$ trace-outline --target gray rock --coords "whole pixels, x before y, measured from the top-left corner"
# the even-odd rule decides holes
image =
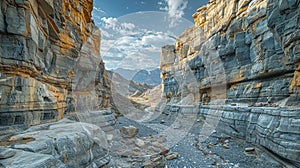
[[[12,150],[17,154],[12,157],[5,159],[1,160],[1,164],[5,167],[15,168],[26,167],[38,168],[43,167],[49,167],[66,168],[67,166],[63,164],[60,160],[56,159],[54,156],[36,153],[28,152],[21,150]]]
[[[136,136],[138,132],[138,128],[137,128],[133,126],[127,126],[129,127],[123,126],[120,130],[121,135],[126,138],[132,138]]]
[[[4,148],[1,147],[0,150],[0,159],[6,159],[14,156],[16,153],[15,151],[10,149]]]
[[[96,167],[94,166],[101,167],[109,162],[109,157],[107,149],[108,145],[106,138],[106,134],[98,127],[89,123],[76,122],[65,119],[64,120],[54,123],[31,127],[31,128],[21,134],[14,136],[10,138],[15,144],[11,147],[17,150],[10,150],[17,154],[9,158],[10,155],[5,155],[6,158],[0,162],[5,166],[14,165],[13,167],[23,166],[28,167],[33,159],[33,167],[39,167],[51,165],[54,167]],[[21,142],[27,137],[31,137],[32,140],[24,143]]]
[[[245,1],[214,1],[199,9],[194,15],[195,26],[187,29],[179,36],[173,46],[166,46],[162,48],[161,63],[161,69],[163,73],[163,95],[169,103],[165,106],[164,113],[172,116],[174,104],[183,102],[188,94],[194,94],[186,89],[191,78],[196,80],[193,90],[197,90],[197,94],[194,99],[194,103],[200,103],[200,113],[209,117],[213,116],[213,113],[222,112],[219,123],[225,133],[265,147],[277,154],[294,162],[298,162],[299,158],[299,139],[300,129],[298,123],[299,110],[300,80],[299,63],[300,58],[299,41],[299,4],[299,0]],[[235,104],[234,108],[226,105],[221,107],[209,105],[220,99],[229,104]],[[193,47],[193,52],[185,52],[185,46]],[[166,64],[163,60],[168,60]],[[192,72],[193,76],[189,76]]]

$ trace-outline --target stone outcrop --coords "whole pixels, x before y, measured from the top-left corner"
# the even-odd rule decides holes
[[[108,144],[106,140],[106,136],[100,128],[92,124],[75,122],[67,119],[64,119],[57,122],[34,126],[22,133],[18,135],[10,137],[7,141],[0,141],[3,143],[7,143],[11,148],[1,148],[0,154],[6,151],[15,151],[14,155],[7,158],[1,161],[2,166],[7,167],[61,167],[59,168],[68,167],[100,167],[106,165],[110,159],[107,148]]]
[[[110,80],[107,75],[103,62],[100,56],[100,30],[95,25],[92,19],[91,12],[93,8],[93,0],[0,0],[0,137],[1,141],[0,158],[0,167],[100,167],[108,163],[110,159],[107,149],[106,135],[100,127],[111,129],[115,122],[114,109],[111,102]],[[65,117],[71,118],[82,122],[77,122],[62,118]]]
[[[163,84],[163,94],[171,106],[191,93],[195,102],[201,104],[199,112],[209,116],[204,109],[212,109],[223,112],[219,117],[224,130],[229,134],[243,138],[251,142],[265,147],[277,154],[294,162],[299,162],[300,146],[299,142],[300,132],[299,118],[300,114],[299,101],[300,96],[299,75],[299,69],[300,61],[299,57],[300,7],[300,0],[291,1],[279,0],[210,0],[207,5],[199,8],[193,16],[195,23],[193,27],[187,29],[182,35],[178,37],[174,45],[164,46],[162,50],[161,65]],[[212,105],[218,100],[218,106]]]
[[[99,54],[100,36],[100,31],[94,24],[91,18],[91,12],[93,8],[92,0],[72,0],[66,1],[60,0],[56,1],[50,0],[9,0],[11,1],[1,0],[0,5],[0,117],[0,126],[24,125],[26,126],[55,121],[63,118],[64,112],[79,111],[83,108],[83,104],[87,103],[87,110],[110,108],[110,93],[109,89],[110,85],[106,80],[107,76]],[[92,98],[95,102],[90,103],[86,97]],[[90,67],[92,67],[92,72],[88,73]],[[86,90],[81,89],[87,86]],[[81,83],[84,78],[85,82]]]

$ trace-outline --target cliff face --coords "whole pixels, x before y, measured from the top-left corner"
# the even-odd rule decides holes
[[[163,94],[171,103],[179,101],[189,93],[193,94],[195,102],[201,103],[200,112],[207,115],[209,109],[217,111],[222,109],[220,120],[226,133],[246,139],[251,142],[261,145],[284,157],[294,161],[299,161],[300,151],[300,146],[299,142],[300,134],[299,118],[300,114],[299,104],[300,94],[299,76],[300,64],[299,41],[300,25],[299,0],[286,1],[279,0],[210,0],[206,6],[199,8],[193,16],[195,21],[195,26],[188,29],[179,37],[174,45],[162,47],[161,65],[163,84]],[[222,106],[216,106],[212,105],[215,100],[224,100]]]
[[[1,164],[5,167],[101,167],[109,162],[109,155],[106,149],[107,143],[105,134],[95,123],[101,126],[111,126],[114,122],[114,115],[111,110],[102,110],[111,108],[110,97],[110,83],[100,56],[100,30],[96,27],[91,19],[91,12],[93,8],[93,0],[0,0],[0,133],[1,145],[0,150]],[[76,118],[83,122],[77,122],[66,119],[61,120],[65,114],[71,113],[67,117],[72,117],[73,112],[82,112],[76,113]],[[33,126],[23,132],[22,130],[28,126]]]
[[[92,89],[86,89],[83,93],[89,92],[94,89],[96,93],[96,103],[95,108],[105,108],[109,107],[109,84],[105,83],[106,73],[99,54],[100,38],[100,32],[91,19],[91,12],[93,8],[92,0],[70,0],[66,1],[60,0],[56,1],[50,0],[8,0],[0,0],[0,74],[1,78],[0,83],[0,125],[17,125],[21,124],[32,125],[58,120],[62,118],[65,111],[73,111],[81,108],[77,104],[81,99],[78,95],[79,86],[84,87],[86,84],[96,86]],[[86,83],[82,84],[78,81],[81,77],[87,71],[86,67],[93,67],[94,77],[90,77]],[[76,94],[70,94],[73,90]]]

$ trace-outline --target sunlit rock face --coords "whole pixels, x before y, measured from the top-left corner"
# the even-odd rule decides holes
[[[194,94],[194,100],[201,104],[200,112],[206,114],[208,109],[212,108],[212,101],[219,99],[225,100],[221,109],[223,113],[220,120],[226,133],[246,139],[251,142],[265,147],[285,158],[295,161],[299,161],[300,151],[299,141],[300,135],[299,115],[300,117],[299,98],[300,64],[299,50],[300,0],[289,1],[281,0],[210,0],[207,5],[199,8],[193,16],[196,25],[189,28],[179,37],[174,45],[166,46],[162,48],[161,62],[163,93],[170,103],[181,101],[188,92]],[[221,110],[214,106],[216,111]]]
[[[61,119],[66,111],[73,111],[79,108],[76,103],[82,101],[81,97],[71,94],[71,90],[82,89],[80,88],[74,88],[74,84],[81,74],[86,70],[85,67],[92,67],[94,71],[92,75],[86,83],[96,86],[91,89],[87,87],[86,92],[94,91],[95,102],[91,108],[104,108],[109,107],[109,91],[107,91],[108,84],[105,84],[105,74],[104,65],[101,60],[99,51],[100,41],[100,32],[91,19],[92,4],[92,0],[83,0],[85,1],[71,0],[67,1],[59,0],[55,1],[51,0],[11,0],[11,1],[0,1],[0,73],[1,77],[0,82],[0,125],[34,125],[42,123],[55,121]],[[79,70],[77,65],[81,64]],[[80,86],[86,86],[85,83]]]

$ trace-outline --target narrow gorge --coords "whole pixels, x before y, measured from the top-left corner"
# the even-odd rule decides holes
[[[0,0],[0,164],[0,168],[39,167],[84,167],[88,168],[101,167],[270,167],[300,167],[300,4],[300,0],[210,0],[193,14],[194,25],[185,29],[177,38],[174,44],[162,46],[160,59],[161,83],[150,81],[151,88],[144,83],[133,82],[105,69],[105,62],[100,55],[101,38],[108,32],[101,31],[96,25],[92,12],[95,8],[92,0]],[[144,70],[139,72],[145,76],[149,73]]]

